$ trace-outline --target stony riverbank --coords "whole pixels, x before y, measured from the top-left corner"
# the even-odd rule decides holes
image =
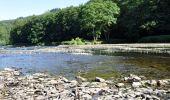
[[[97,77],[92,82],[88,82],[86,79],[79,76],[76,77],[75,80],[69,80],[64,77],[60,76],[52,76],[42,73],[36,73],[32,75],[28,75],[24,76],[17,70],[6,68],[4,70],[0,71],[0,99],[3,100],[151,100],[170,99],[170,79],[160,80],[148,80],[143,76],[137,76],[132,74],[127,77],[122,77],[119,82],[112,80],[105,80],[101,78]]]
[[[87,55],[95,53],[97,51],[110,53],[121,52],[129,52],[146,53],[170,54],[170,44],[168,43],[150,43],[146,44],[146,43],[144,44],[107,44],[89,45],[68,45],[50,46],[45,46],[25,47],[20,47],[12,48],[4,47],[0,48],[0,52],[20,53],[35,53],[46,52],[63,53],[67,53],[82,54]]]

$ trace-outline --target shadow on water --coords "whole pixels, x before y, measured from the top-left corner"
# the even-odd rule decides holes
[[[124,68],[123,70],[119,70],[122,74],[126,74],[126,75],[131,73],[139,75],[143,75],[149,78],[155,78],[159,79],[166,78],[170,78],[170,55],[165,53],[148,53],[130,52],[108,52],[103,50],[99,50],[97,51],[93,51],[94,55],[102,55],[115,57],[119,58],[117,57],[122,58],[116,62],[113,62],[113,64],[118,64],[116,65],[124,66]]]

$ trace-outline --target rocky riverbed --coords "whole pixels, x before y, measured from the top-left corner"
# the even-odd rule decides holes
[[[92,81],[89,82],[88,80],[80,76],[78,76],[73,80],[69,80],[64,77],[60,76],[51,76],[47,74],[43,73],[36,73],[32,75],[22,75],[20,71],[14,69],[6,68],[4,70],[0,71],[0,99],[3,100],[153,100],[170,99],[170,79],[158,80],[147,80],[147,78],[143,76],[137,76],[132,74],[126,77],[123,77],[119,79],[121,81],[109,80],[105,80],[99,77],[97,77]]]

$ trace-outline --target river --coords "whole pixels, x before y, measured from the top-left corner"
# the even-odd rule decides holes
[[[107,77],[111,77],[112,73],[115,72],[119,73],[119,75],[127,75],[131,73],[139,75],[147,76],[149,78],[154,78],[158,79],[163,78],[170,78],[170,56],[168,55],[162,54],[142,53],[128,52],[106,53],[104,54],[100,52],[96,51],[96,53],[86,55],[86,54],[63,53],[59,52],[31,52],[33,51],[28,52],[30,50],[34,50],[34,48],[45,48],[43,47],[31,47],[15,48],[11,48],[1,47],[1,49],[4,52],[0,51],[0,69],[2,69],[8,67],[16,68],[20,69],[23,73],[24,74],[30,74],[38,72],[45,72],[49,73],[53,75],[62,75],[71,78],[75,77],[78,73],[85,72],[89,74],[88,72],[98,75],[99,71],[102,74],[111,73],[110,76],[106,75]],[[6,50],[15,51],[19,51],[19,53],[17,52],[5,52]]]

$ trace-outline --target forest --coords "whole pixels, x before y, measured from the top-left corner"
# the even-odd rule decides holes
[[[90,42],[97,43],[97,41],[101,41],[101,43],[166,43],[170,42],[170,0],[91,0],[86,3],[78,6],[71,6],[63,9],[57,8],[47,11],[41,15],[36,15],[25,17],[20,17],[16,19],[12,20],[0,21],[0,45],[47,45],[70,44],[85,44]]]

